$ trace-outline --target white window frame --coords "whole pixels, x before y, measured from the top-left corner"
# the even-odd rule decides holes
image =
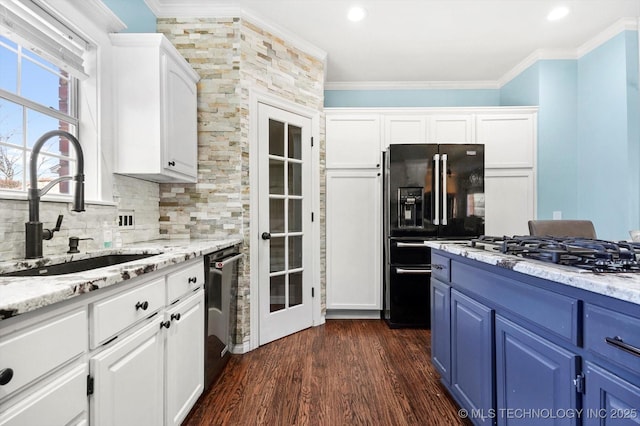
[[[84,153],[85,165],[85,195],[87,204],[116,205],[113,201],[113,176],[114,154],[112,121],[114,105],[112,91],[112,49],[108,34],[121,31],[127,27],[101,0],[36,0],[44,5],[65,25],[86,40],[89,46],[83,55],[84,63],[84,72],[87,77],[79,82],[77,107],[79,120],[77,130]],[[46,194],[42,201],[58,201],[69,202],[71,197],[64,195]],[[0,199],[26,199],[26,193],[12,194],[1,192]]]
[[[30,110],[59,121],[67,123],[75,129],[71,133],[77,137],[77,131],[79,123],[78,110],[78,93],[79,81],[75,75],[69,74],[68,94],[69,112],[63,112],[31,100],[21,95],[23,84],[20,72],[21,66],[18,66],[18,72],[16,85],[17,94],[0,89],[0,98],[23,108]],[[28,135],[28,126],[23,117],[20,123],[21,127],[22,139],[19,144],[1,144],[2,148],[13,149],[21,151],[22,185],[21,189],[0,188],[0,193],[8,195],[27,194],[29,181],[27,175],[31,150],[28,146],[27,139],[34,141],[39,135]],[[23,51],[29,51],[30,55],[34,55],[45,61],[47,59],[30,50],[18,40],[11,40],[18,45],[17,49],[0,43],[0,49],[7,49],[16,53],[18,64],[22,65],[26,61],[31,62],[52,73],[61,75],[64,70],[60,69],[53,69],[31,59]],[[71,172],[75,169],[76,154],[74,150],[70,150],[69,155],[51,154],[46,157],[68,160],[72,163]],[[51,193],[62,199],[70,199],[71,190],[65,194],[59,194],[56,187],[52,188]]]

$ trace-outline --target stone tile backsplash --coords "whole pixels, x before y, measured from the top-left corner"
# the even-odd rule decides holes
[[[44,228],[53,228],[59,214],[64,215],[61,230],[54,234],[54,238],[43,242],[43,252],[45,256],[64,254],[68,248],[68,238],[72,236],[93,239],[80,242],[80,251],[101,248],[103,243],[103,223],[107,222],[114,225],[118,211],[122,209],[135,211],[135,229],[120,232],[124,244],[155,239],[159,238],[159,195],[158,184],[124,176],[114,175],[114,200],[116,205],[87,204],[85,212],[79,213],[70,211],[70,204],[59,202],[40,202],[40,219],[44,224]],[[26,201],[5,199],[0,201],[2,207],[0,211],[0,261],[23,258],[25,250],[25,223],[28,219],[28,205]]]

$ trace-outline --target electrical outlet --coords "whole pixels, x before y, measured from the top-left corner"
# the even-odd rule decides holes
[[[553,211],[553,220],[561,220],[562,218],[562,212],[560,211]]]
[[[123,230],[128,230],[135,229],[135,219],[134,210],[122,210],[118,212],[118,229]]]

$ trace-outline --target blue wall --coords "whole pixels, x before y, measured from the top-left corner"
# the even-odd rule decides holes
[[[122,32],[141,33],[156,33],[156,17],[143,0],[103,0],[106,6],[110,8],[128,27]]]
[[[420,90],[325,90],[324,107],[442,107],[465,106],[498,106],[500,102],[500,92],[496,89],[456,90],[436,89],[424,89]]]
[[[637,32],[624,31],[578,60],[578,180],[578,211],[589,215],[594,221],[598,235],[604,238],[627,238],[629,229],[638,229],[638,189],[637,170],[639,166],[637,151],[638,140],[637,133],[638,117],[637,100]]]

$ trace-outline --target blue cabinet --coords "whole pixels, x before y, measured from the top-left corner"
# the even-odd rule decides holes
[[[451,346],[450,313],[450,299],[451,287],[447,284],[439,280],[432,277],[431,282],[431,294],[430,298],[431,304],[431,357],[433,365],[440,374],[442,379],[447,383],[451,383],[451,373],[450,369],[451,361]]]
[[[583,416],[585,426],[605,425],[610,426],[640,426],[640,387],[630,383],[588,361],[586,362],[585,379],[586,385],[584,411]]]
[[[545,413],[560,414],[567,412],[577,413],[577,392],[572,380],[576,379],[579,360],[578,356],[496,314],[495,332],[496,336],[496,378],[497,406],[496,417],[498,425],[528,425],[533,424],[556,425],[577,425],[577,416],[554,415],[543,418]],[[518,408],[523,413],[541,413],[541,416],[530,415],[510,416],[508,409]]]
[[[451,387],[455,396],[464,407],[475,413],[472,417],[475,422],[480,425],[493,425],[491,414],[494,406],[493,391],[493,310],[453,289],[451,293]]]

